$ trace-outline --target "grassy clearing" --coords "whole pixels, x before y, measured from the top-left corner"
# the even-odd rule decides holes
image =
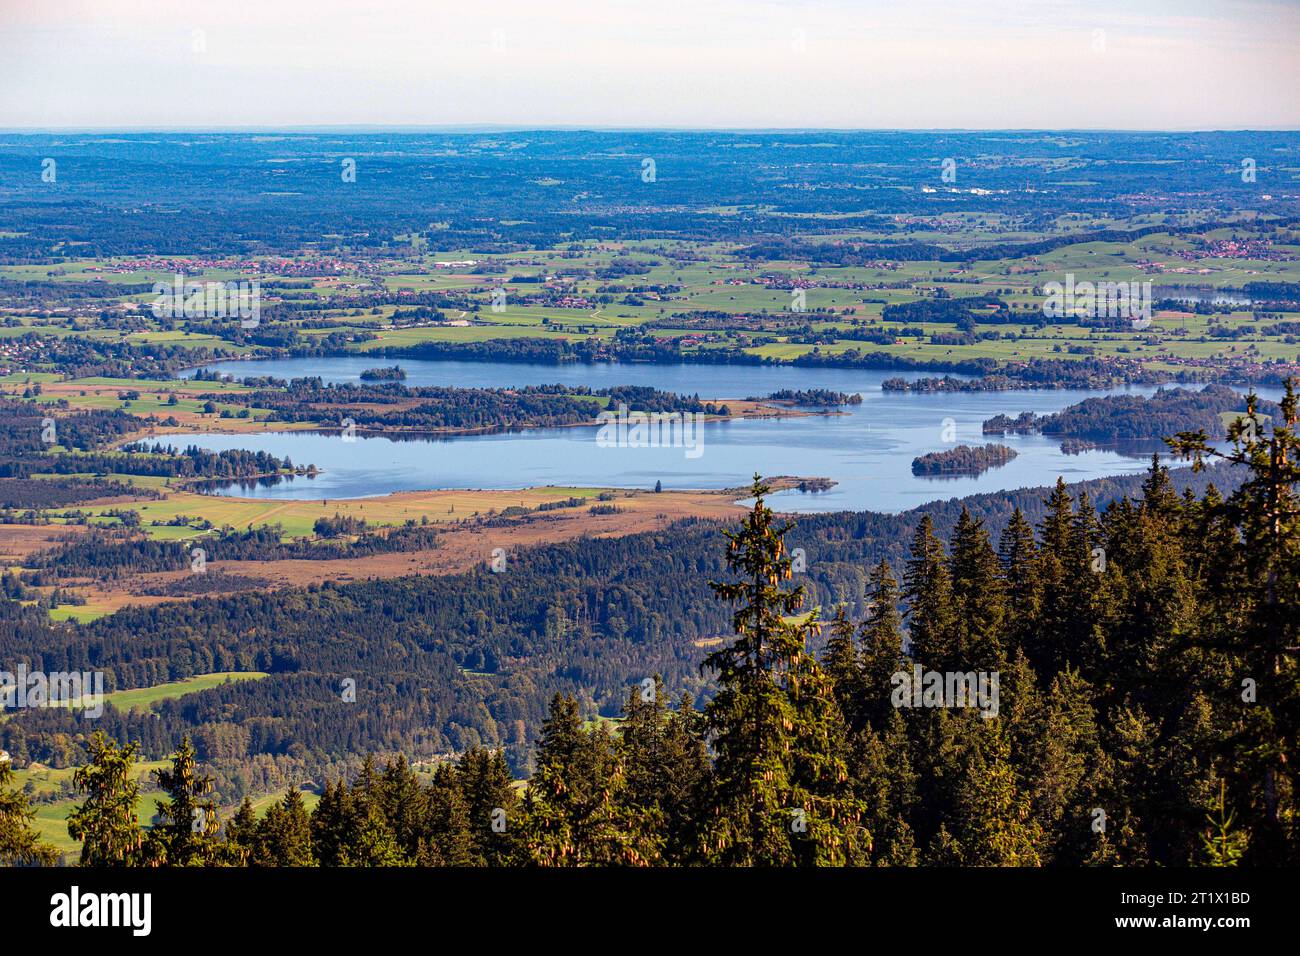
[[[88,623],[110,614],[121,608],[126,603],[108,599],[101,600],[92,599],[81,605],[62,605],[52,608],[49,612],[50,620],[56,622],[65,622]]]
[[[259,819],[264,816],[271,806],[282,799],[287,789],[251,800],[253,810]],[[320,800],[320,794],[310,790],[301,790],[302,801],[308,812],[313,811]]]
[[[189,694],[238,681],[262,679],[270,675],[264,672],[217,672],[147,687],[120,691],[106,695],[105,700],[119,710],[150,709],[161,701],[179,698]]]

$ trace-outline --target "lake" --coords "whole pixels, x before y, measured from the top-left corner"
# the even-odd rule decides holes
[[[702,426],[698,458],[687,448],[600,447],[595,427],[528,429],[487,435],[417,440],[358,436],[349,443],[341,435],[298,432],[177,437],[176,441],[217,450],[240,448],[265,451],[323,469],[316,477],[225,485],[213,493],[263,498],[296,499],[369,497],[399,491],[453,488],[502,489],[549,485],[650,488],[659,480],[665,489],[730,487],[746,484],[754,472],[830,478],[838,484],[826,492],[785,492],[773,498],[782,510],[802,513],[841,510],[902,511],[933,500],[1053,483],[1059,474],[1072,481],[1140,472],[1150,459],[1105,448],[1070,456],[1060,452],[1059,441],[1036,435],[983,436],[982,421],[999,413],[1049,413],[1104,391],[1060,390],[925,394],[882,392],[880,383],[891,376],[922,377],[923,373],[797,368],[786,366],[587,364],[552,365],[401,359],[410,386],[505,387],[557,383],[598,388],[622,384],[650,386],[709,399],[763,396],[783,388],[823,388],[863,394],[865,401],[836,415],[711,423]],[[328,382],[356,382],[364,369],[394,362],[371,356],[225,362],[207,368],[239,377],[262,375],[286,378],[316,375]],[[923,478],[911,475],[912,458],[959,444],[982,444],[996,439],[1019,453],[1011,463],[976,476]],[[1148,395],[1153,389],[1133,387],[1125,390]]]
[[[1152,293],[1154,300],[1169,299],[1190,304],[1205,304],[1239,306],[1250,306],[1256,304],[1251,297],[1237,290],[1218,290],[1211,286],[1183,285],[1155,285]]]

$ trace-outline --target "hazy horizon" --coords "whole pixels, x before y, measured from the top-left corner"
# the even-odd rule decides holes
[[[166,133],[254,133],[277,132],[288,134],[321,132],[398,133],[547,132],[675,132],[698,133],[716,132],[735,133],[898,133],[902,134],[1011,133],[1176,133],[1185,134],[1208,133],[1300,132],[1300,125],[1233,127],[917,127],[889,127],[819,126],[815,127],[689,126],[628,126],[589,124],[510,124],[506,123],[402,124],[342,124],[311,124],[176,126],[92,126],[88,125],[0,127],[0,134],[113,133],[130,134]]]
[[[970,130],[1153,131],[1286,130],[1300,128],[1300,4],[1291,0],[1098,0],[992,0],[975,9],[954,0],[922,0],[902,10],[882,1],[671,0],[652,6],[616,0],[595,9],[489,0],[467,7],[396,0],[351,3],[292,0],[274,4],[195,2],[178,12],[159,0],[51,0],[35,10],[0,9],[0,129],[14,131],[105,130],[138,131],[325,128],[751,130]]]

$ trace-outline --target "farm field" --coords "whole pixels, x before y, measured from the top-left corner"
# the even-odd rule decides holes
[[[1242,248],[1240,231],[1216,227],[1194,235],[1155,232],[1127,242],[1087,240],[1027,256],[954,263],[927,259],[851,267],[803,258],[754,258],[736,243],[578,243],[565,249],[485,256],[460,250],[430,251],[388,267],[381,280],[392,293],[439,297],[439,305],[410,308],[386,303],[367,309],[347,308],[344,289],[370,281],[361,272],[305,283],[292,300],[309,302],[312,321],[277,316],[270,325],[306,341],[336,340],[341,351],[381,355],[429,345],[452,347],[504,341],[614,344],[633,331],[661,342],[676,342],[683,354],[726,346],[767,360],[789,361],[816,351],[831,356],[864,349],[921,361],[957,362],[980,358],[1012,363],[1044,358],[1123,357],[1181,368],[1200,368],[1209,360],[1297,365],[1300,348],[1293,333],[1255,334],[1251,327],[1271,324],[1245,309],[1206,314],[1157,309],[1150,329],[1090,329],[1064,320],[1034,329],[1023,325],[991,326],[997,341],[931,343],[953,327],[886,319],[887,308],[945,297],[993,296],[1028,315],[1041,311],[1043,284],[1050,281],[1148,283],[1160,288],[1234,292],[1251,283],[1300,283],[1300,239],[1290,234]],[[101,327],[95,316],[53,320],[15,311],[3,335],[126,341],[237,357],[262,355],[264,348],[227,328],[197,329],[145,313],[125,332]],[[1103,229],[1150,228],[1155,217],[1135,217],[1131,222],[1068,220],[1056,230],[991,232],[988,218],[957,215],[938,219],[947,229],[915,229],[913,239],[979,247]],[[137,413],[195,415],[192,396],[219,391],[218,382],[199,390],[171,385],[134,403]],[[87,269],[127,269],[129,261],[78,263],[48,279],[54,283],[99,279],[120,283],[163,275],[157,269],[106,273]],[[113,382],[86,391],[58,386],[47,378],[51,394],[88,407],[111,407]],[[244,264],[224,269],[205,263],[204,277],[276,280]],[[471,261],[497,274],[447,274],[439,262]],[[854,334],[891,325],[900,330],[894,340],[866,343]],[[820,240],[830,244],[879,240],[869,233],[838,233],[831,229]],[[162,391],[179,392],[183,405],[169,408],[154,405]],[[30,267],[0,265],[0,276],[35,278]],[[0,386],[12,390],[36,381],[29,378],[0,378]],[[267,292],[270,307],[288,293],[275,287]],[[690,326],[708,316],[707,330]],[[1223,329],[1241,330],[1233,337],[1217,335]],[[141,392],[164,383],[136,384]]]

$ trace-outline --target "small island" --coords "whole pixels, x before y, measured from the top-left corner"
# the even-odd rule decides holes
[[[1100,447],[1095,443],[1086,439],[1072,438],[1067,438],[1059,444],[1061,452],[1066,455],[1077,455]]]
[[[815,477],[800,480],[796,486],[799,491],[805,493],[814,493],[828,491],[836,485],[835,481],[831,479],[823,477]]]
[[[772,393],[764,399],[750,397],[749,401],[772,401],[795,406],[836,406],[861,404],[863,399],[861,393],[848,393],[819,388],[802,390],[783,389]]]
[[[361,381],[403,381],[407,377],[403,368],[396,366],[376,368],[364,370],[360,375]]]
[[[1025,412],[1014,419],[1004,414],[1000,414],[983,422],[982,429],[984,435],[1010,433],[1029,434],[1035,432],[1038,426],[1038,417],[1032,412]]]
[[[982,447],[959,445],[949,450],[931,453],[915,458],[912,463],[912,473],[916,476],[942,476],[977,475],[987,470],[1007,464],[1017,456],[1017,452],[1005,445],[991,443]]]

